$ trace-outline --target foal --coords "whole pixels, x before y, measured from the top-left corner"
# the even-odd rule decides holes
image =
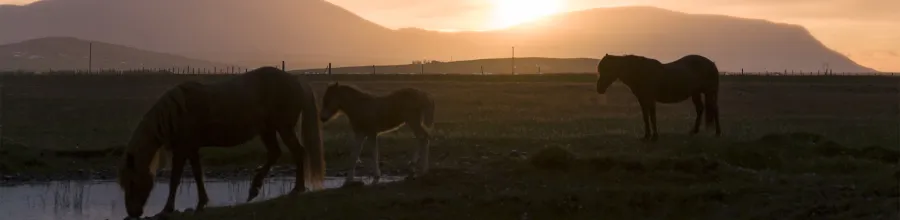
[[[434,102],[430,94],[423,91],[411,88],[400,89],[383,96],[375,96],[352,86],[333,83],[328,86],[324,94],[323,105],[320,116],[323,123],[335,118],[341,113],[346,114],[355,135],[355,139],[350,149],[354,149],[350,159],[351,169],[345,180],[345,185],[352,182],[355,177],[355,165],[359,159],[363,147],[367,144],[371,145],[373,149],[372,154],[374,166],[373,183],[378,183],[381,175],[377,141],[378,134],[391,132],[406,124],[414,133],[420,145],[413,157],[410,165],[413,172],[408,177],[422,176],[428,171],[429,144],[430,135],[426,128],[433,128]]]

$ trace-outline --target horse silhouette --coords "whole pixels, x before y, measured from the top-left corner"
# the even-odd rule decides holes
[[[691,97],[696,110],[696,117],[693,129],[689,133],[693,135],[699,132],[701,118],[706,110],[706,126],[708,130],[715,123],[716,137],[721,136],[721,129],[719,123],[718,92],[718,70],[714,62],[705,57],[698,55],[688,55],[669,63],[664,64],[654,59],[633,55],[618,56],[606,54],[599,62],[597,68],[598,73],[597,92],[603,95],[612,83],[619,80],[629,88],[638,100],[642,111],[644,126],[644,140],[654,141],[658,140],[658,135],[656,119],[656,103],[679,103]]]
[[[373,154],[373,183],[378,183],[381,175],[378,154],[377,135],[391,132],[406,124],[411,129],[419,142],[419,146],[410,163],[413,172],[408,177],[420,176],[426,174],[428,170],[430,133],[425,129],[433,127],[435,103],[431,95],[421,90],[410,88],[402,88],[382,96],[377,96],[361,90],[353,86],[334,83],[328,86],[323,96],[323,105],[320,115],[323,123],[339,116],[341,112],[347,116],[355,136],[352,148],[353,152],[350,159],[350,171],[345,180],[345,185],[352,183],[355,176],[355,165],[359,158],[364,145],[371,145]]]
[[[197,211],[202,211],[209,199],[204,185],[199,150],[203,147],[233,147],[247,142],[259,135],[268,152],[266,162],[258,168],[249,192],[248,201],[258,195],[263,179],[281,154],[276,134],[291,152],[296,166],[296,181],[292,194],[306,191],[304,184],[314,189],[321,189],[324,182],[325,166],[321,134],[321,127],[314,93],[308,83],[298,79],[279,69],[271,67],[263,67],[244,74],[213,83],[185,82],[167,90],[145,114],[135,129],[125,150],[117,181],[124,192],[127,215],[132,218],[141,217],[147,199],[151,191],[162,153],[170,151],[172,168],[167,202],[160,214],[167,214],[174,211],[175,197],[186,160],[190,162],[197,186],[198,198]],[[297,139],[295,126],[300,119],[303,144]]]

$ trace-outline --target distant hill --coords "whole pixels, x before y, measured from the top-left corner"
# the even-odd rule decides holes
[[[700,54],[711,58],[725,71],[780,71],[784,70],[813,71],[820,70],[827,64],[834,72],[874,72],[823,45],[801,26],[717,15],[689,14],[649,7],[602,8],[559,14],[548,19],[497,31],[445,33],[412,28],[392,30],[366,20],[347,10],[322,0],[191,0],[126,1],[108,0],[46,0],[23,6],[0,6],[0,43],[8,43],[48,36],[69,36],[248,66],[274,65],[286,60],[290,69],[321,68],[331,61],[336,66],[362,66],[395,64],[427,59],[447,61],[452,57],[457,60],[509,57],[515,45],[517,57],[573,57],[600,58],[604,54],[637,54],[669,62],[687,54]]]
[[[446,62],[431,62],[424,64],[386,65],[368,66],[338,67],[332,67],[332,74],[365,74],[374,73],[407,74],[417,74],[423,71],[427,74],[432,73],[461,74],[481,74],[482,70],[486,74],[510,74],[513,61],[509,58],[497,58],[493,59],[486,59]],[[589,73],[596,72],[596,67],[599,60],[590,58],[547,58],[526,57],[522,58],[515,58],[516,74],[561,73]],[[322,73],[326,72],[326,68],[316,68],[314,69],[308,69],[289,71],[293,73]]]
[[[117,45],[100,42],[92,42],[69,37],[46,37],[12,44],[0,45],[0,71],[20,70],[35,71],[60,70],[88,70],[89,53],[92,53],[92,69],[125,69],[186,67],[199,68],[223,68],[230,65],[188,58],[181,56],[148,51]]]

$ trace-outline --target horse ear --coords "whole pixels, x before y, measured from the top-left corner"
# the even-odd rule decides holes
[[[135,168],[134,156],[130,153],[126,155],[126,162],[125,167],[130,170],[134,170]]]

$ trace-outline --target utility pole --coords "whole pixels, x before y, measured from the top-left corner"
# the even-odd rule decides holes
[[[0,149],[4,148],[3,147],[3,132],[2,134],[3,123],[2,116],[3,108],[2,103],[3,105],[3,85],[1,81],[0,84]]]
[[[515,48],[513,45],[512,50],[512,66],[511,71],[512,75],[513,75],[517,74],[515,72]]]
[[[89,64],[88,73],[90,74],[92,71],[92,42],[90,42],[89,45]]]

